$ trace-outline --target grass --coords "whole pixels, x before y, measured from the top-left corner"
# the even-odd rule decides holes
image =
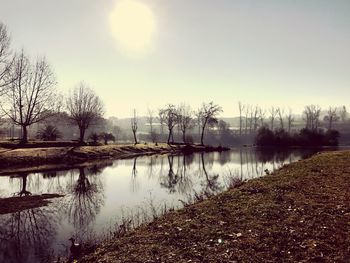
[[[328,152],[316,155],[309,159],[287,165],[270,175],[252,180],[209,199],[187,206],[181,210],[170,212],[148,224],[143,225],[119,237],[101,244],[92,252],[84,256],[79,262],[170,262],[315,262],[348,262],[350,254],[350,152]]]

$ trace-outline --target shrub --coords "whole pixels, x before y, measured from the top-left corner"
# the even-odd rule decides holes
[[[44,141],[55,141],[59,138],[62,138],[62,134],[61,133],[56,127],[51,125],[48,125],[38,131],[36,138],[38,139],[42,139]]]

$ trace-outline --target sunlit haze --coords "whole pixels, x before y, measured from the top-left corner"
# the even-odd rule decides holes
[[[11,35],[13,47],[17,50],[22,48],[33,57],[45,55],[55,71],[59,89],[66,92],[82,80],[88,83],[105,102],[106,116],[126,117],[131,115],[132,108],[136,108],[139,115],[146,114],[148,108],[158,109],[167,103],[189,103],[195,109],[204,101],[213,101],[223,107],[223,116],[238,115],[237,102],[268,107],[272,105],[291,108],[300,113],[305,105],[313,103],[322,107],[347,105],[350,97],[350,0],[327,1],[323,0],[295,1],[268,0],[242,1],[224,0],[220,1],[198,0],[108,0],[104,1],[92,0],[38,0],[34,1],[12,0],[0,0],[0,19],[7,27]]]

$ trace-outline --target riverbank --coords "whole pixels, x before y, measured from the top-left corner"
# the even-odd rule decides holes
[[[350,151],[342,152],[329,152],[316,155],[309,159],[287,165],[270,175],[249,181],[240,186],[198,203],[187,206],[183,209],[171,212],[147,225],[142,226],[118,238],[101,244],[91,253],[86,255],[78,262],[227,262],[278,262],[282,260],[289,262],[344,262],[350,258],[350,225],[350,179]]]
[[[9,148],[0,148],[0,174],[7,174],[6,172],[14,173],[18,171],[23,172],[27,170],[34,169],[37,171],[48,169],[54,169],[55,167],[66,166],[89,161],[105,159],[114,159],[129,158],[144,155],[159,154],[174,153],[172,154],[180,153],[191,154],[189,153],[198,152],[223,151],[229,149],[222,147],[202,146],[197,144],[191,145],[178,144],[170,145],[163,143],[155,144],[152,143],[148,144],[132,144],[114,145],[92,146],[57,147],[27,148],[7,149]]]

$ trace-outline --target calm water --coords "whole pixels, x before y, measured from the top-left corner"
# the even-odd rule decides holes
[[[216,193],[226,190],[232,177],[244,180],[264,176],[266,168],[271,171],[280,167],[285,164],[310,156],[314,150],[298,150],[282,152],[259,151],[247,148],[220,153],[211,153],[174,156],[167,155],[139,157],[134,159],[112,161],[64,171],[55,171],[43,173],[31,173],[0,177],[0,197],[7,197],[17,195],[52,193],[65,194],[63,198],[52,199],[53,203],[46,207],[27,210],[10,214],[0,215],[0,262],[39,262],[53,255],[60,255],[67,256],[69,251],[69,238],[73,236],[83,244],[96,239],[107,236],[110,230],[114,228],[117,223],[133,214],[135,224],[147,219],[156,211],[160,211],[166,207],[181,207],[181,200],[186,202],[197,193],[207,192]]]

